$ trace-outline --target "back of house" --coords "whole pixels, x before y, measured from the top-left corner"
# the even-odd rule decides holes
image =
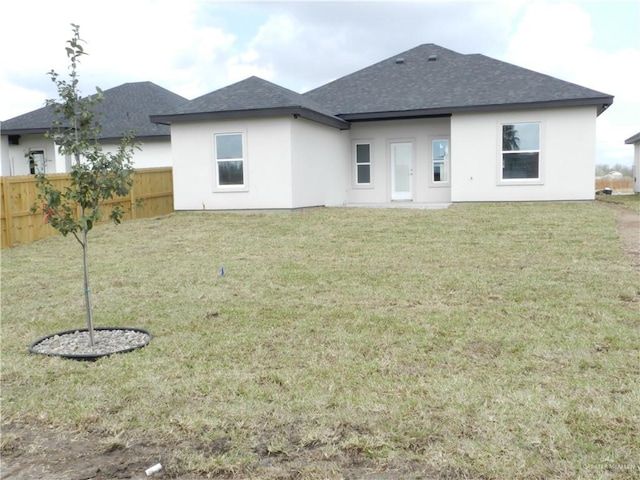
[[[478,54],[466,55],[432,44],[425,44],[394,56],[301,95],[255,76],[195,99],[175,109],[151,115],[152,121],[171,127],[174,168],[174,201],[176,210],[291,209],[323,205],[430,205],[456,202],[497,201],[589,200],[594,199],[596,118],[614,102],[612,96]]]

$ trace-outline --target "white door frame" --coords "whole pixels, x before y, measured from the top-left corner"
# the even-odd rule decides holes
[[[389,141],[389,152],[391,176],[391,201],[409,201],[413,200],[413,180],[414,158],[414,141],[410,140]]]

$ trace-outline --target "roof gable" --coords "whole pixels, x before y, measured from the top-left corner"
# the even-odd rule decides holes
[[[99,139],[111,139],[120,138],[124,132],[134,130],[137,137],[146,137],[169,136],[170,132],[168,127],[152,123],[149,118],[152,113],[178,107],[188,100],[151,82],[134,82],[121,85],[104,91],[104,100],[96,106],[96,113],[102,126],[102,132]],[[55,119],[53,108],[47,106],[2,122],[2,134],[18,134],[43,133],[51,129]]]
[[[613,102],[612,96],[478,54],[464,55],[433,44],[424,44],[307,92],[304,96],[321,103],[343,118],[349,120],[444,114],[450,114],[456,111],[572,105],[597,105],[599,113]]]

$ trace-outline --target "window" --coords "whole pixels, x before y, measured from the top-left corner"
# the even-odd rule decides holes
[[[30,174],[41,174],[45,173],[45,159],[43,150],[30,150],[28,155]]]
[[[367,143],[357,143],[355,146],[355,158],[356,180],[357,185],[371,185],[371,144]]]
[[[244,186],[244,158],[243,135],[240,133],[231,133],[229,134],[215,134],[215,141],[216,177],[216,185],[219,187],[236,186]]]
[[[502,125],[502,180],[519,179],[540,179],[540,123],[518,123],[516,124],[508,124]]]
[[[449,171],[449,140],[442,139],[432,141],[432,181],[435,183],[447,183],[449,180],[448,169]]]

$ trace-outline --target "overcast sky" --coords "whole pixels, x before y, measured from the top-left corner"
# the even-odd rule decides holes
[[[463,54],[480,53],[615,96],[614,105],[598,118],[597,163],[631,165],[634,149],[623,141],[640,131],[640,0],[602,0],[390,1],[298,1],[294,2],[183,0],[112,0],[104,3],[91,0],[9,1],[2,6],[0,81],[0,119],[4,120],[43,107],[45,99],[57,97],[47,71],[67,72],[66,41],[72,37],[71,23],[78,24],[89,54],[79,67],[82,94],[94,94],[96,85],[105,90],[127,82],[150,81],[191,99],[250,76],[256,75],[300,93],[424,43],[435,43]]]

